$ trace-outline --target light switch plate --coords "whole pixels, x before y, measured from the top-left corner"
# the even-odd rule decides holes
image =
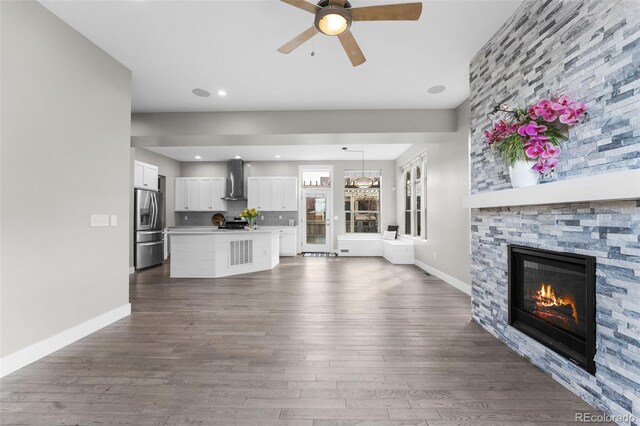
[[[101,214],[92,214],[91,217],[90,226],[93,227],[108,227],[109,225],[109,215]]]
[[[110,226],[113,227],[117,227],[117,215],[110,215]]]

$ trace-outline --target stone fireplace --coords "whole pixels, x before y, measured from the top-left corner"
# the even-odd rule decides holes
[[[640,268],[640,200],[627,201],[612,201],[473,209],[471,218],[472,236],[472,313],[474,321],[590,404],[610,415],[633,416],[640,420],[640,398],[637,394],[640,384]],[[592,367],[580,365],[576,357],[551,349],[537,338],[510,323],[509,282],[509,249],[510,245],[595,258],[595,351]],[[553,281],[548,284],[555,290]]]
[[[471,141],[470,145],[471,197],[479,201],[471,204],[472,266],[472,313],[474,321],[588,403],[610,415],[625,416],[624,424],[640,425],[640,241],[640,20],[640,2],[617,0],[607,1],[587,0],[561,1],[536,0],[525,2],[470,62]],[[563,149],[556,172],[535,187],[511,189],[507,168],[485,143],[483,131],[491,125],[486,115],[495,103],[524,106],[546,97],[550,93],[564,93],[589,104],[590,121],[572,129]],[[510,247],[525,247],[538,253],[543,251],[585,260],[585,270],[591,267],[586,259],[595,262],[593,302],[589,302],[589,295],[573,294],[559,287],[558,276],[574,280],[573,288],[589,284],[580,271],[544,271],[549,265],[529,268],[533,279],[514,296],[509,276],[511,266]],[[570,335],[575,339],[568,349],[527,328],[520,320],[526,315],[552,325],[560,336]],[[587,314],[592,305],[594,317],[580,320],[581,309]],[[578,315],[579,323],[571,323],[574,314]],[[523,260],[519,268],[528,269]]]
[[[508,245],[509,311],[508,324],[581,367],[591,374],[595,374],[595,257],[571,254],[512,245]]]

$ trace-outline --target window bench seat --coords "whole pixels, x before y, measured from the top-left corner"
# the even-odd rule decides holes
[[[357,235],[340,235],[337,237],[338,243],[338,256],[382,256],[382,238],[380,234],[366,235]]]
[[[347,257],[362,256],[382,256],[390,262],[394,264],[414,264],[414,244],[412,240],[407,239],[383,240],[380,234],[373,235],[341,235],[337,237],[338,241],[338,255]]]
[[[414,264],[414,243],[412,240],[399,239],[395,240],[382,240],[382,245],[383,257],[393,264]]]

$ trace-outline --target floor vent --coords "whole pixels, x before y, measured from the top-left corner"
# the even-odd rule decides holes
[[[303,252],[302,255],[304,257],[337,257],[337,253],[323,252]]]
[[[251,264],[253,263],[253,240],[237,240],[235,241],[230,241],[230,257],[229,266],[235,266]]]

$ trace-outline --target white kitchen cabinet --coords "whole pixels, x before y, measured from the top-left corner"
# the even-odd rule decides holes
[[[144,187],[143,182],[144,184],[144,167],[143,163],[136,161],[134,163],[134,187],[137,188]]]
[[[280,256],[296,256],[297,248],[297,228],[291,227],[279,229],[279,252]]]
[[[183,211],[188,210],[188,180],[183,178],[175,178],[175,191],[174,198],[175,202],[174,209],[176,211]]]
[[[226,201],[221,199],[225,195],[226,185],[226,178],[210,178],[182,177],[175,180],[175,211],[223,211],[227,209],[227,205]]]
[[[297,178],[293,177],[284,177],[284,206],[283,211],[298,211],[298,195]]]
[[[175,211],[198,211],[200,206],[200,183],[198,178],[176,178],[175,183]]]
[[[157,166],[142,162],[138,161],[134,161],[134,187],[144,189],[153,190],[158,191],[158,174],[159,170]]]
[[[272,211],[272,178],[259,178],[259,201],[260,203],[258,209],[262,211]]]
[[[213,194],[210,181],[206,179],[198,179],[198,190],[199,200],[198,205],[199,209],[213,210]]]
[[[249,177],[247,180],[247,208],[259,208],[260,202],[260,197],[259,184],[260,182],[258,178]]]
[[[226,182],[226,178],[201,178],[199,181],[199,206],[198,210],[203,211],[226,211],[227,207],[227,202],[221,198],[225,196]]]
[[[247,194],[247,208],[255,208],[261,211],[272,211],[272,178],[266,177],[248,177]]]
[[[198,178],[176,178],[175,183],[175,211],[198,211],[200,204],[200,186]]]
[[[211,181],[212,188],[214,201],[214,209],[218,210],[227,211],[227,201],[222,198],[226,196],[227,178],[212,178]]]
[[[297,211],[297,178],[293,177],[250,177],[248,180],[248,208],[255,207],[261,211]]]
[[[283,211],[285,207],[284,202],[284,178],[280,177],[271,178],[271,211]]]

